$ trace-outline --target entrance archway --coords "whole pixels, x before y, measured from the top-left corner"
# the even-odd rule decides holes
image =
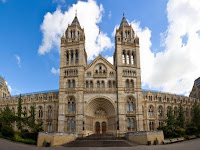
[[[85,127],[86,133],[101,134],[113,133],[116,132],[116,125],[117,127],[116,120],[116,108],[115,103],[111,102],[113,101],[106,98],[97,98],[92,100],[91,100],[85,108]]]

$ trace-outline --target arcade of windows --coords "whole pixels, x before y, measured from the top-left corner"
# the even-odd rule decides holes
[[[105,88],[106,86],[105,81],[104,80],[100,81],[102,80],[98,80],[96,83],[96,87],[99,88]],[[114,81],[109,80],[107,86],[109,88],[115,88],[116,86],[116,82]],[[85,87],[88,88],[94,88],[93,81],[86,81],[85,83]]]
[[[74,30],[69,30],[69,33],[67,37],[73,39],[74,41],[76,37],[77,39],[82,41],[83,39],[81,33],[81,32]]]
[[[127,119],[127,128],[130,132],[130,130],[135,130],[136,123],[135,118],[130,118],[132,117],[128,118]]]
[[[125,49],[122,54],[122,62],[123,64],[127,64],[130,65],[128,64],[134,65],[135,63],[135,56],[134,52],[129,51],[125,51]]]
[[[126,108],[127,112],[131,112],[135,111],[134,103],[133,98],[128,98]]]
[[[132,80],[128,79],[126,81],[126,88],[134,88],[134,81],[131,79]]]
[[[66,77],[73,76],[77,76],[78,74],[78,70],[76,69],[71,69],[69,70],[65,70],[64,73]]]
[[[75,112],[75,100],[72,96],[70,99],[69,97],[68,104],[68,112]]]
[[[53,119],[53,107],[49,105],[47,108],[47,112],[46,110],[47,114],[46,115],[48,119]],[[43,107],[41,106],[39,106],[38,109],[38,119],[43,119],[44,113]]]
[[[66,58],[67,64],[77,64],[78,62],[78,56],[79,58],[78,50],[74,50],[76,51],[72,50],[70,52],[70,50],[66,52]]]
[[[68,88],[75,88],[76,84],[75,85],[75,80],[73,78],[72,80],[68,80]]]
[[[67,118],[67,132],[71,132],[75,131],[75,119],[73,118]]]
[[[123,76],[136,76],[136,71],[130,70],[123,70]]]

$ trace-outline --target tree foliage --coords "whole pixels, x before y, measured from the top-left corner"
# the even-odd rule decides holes
[[[181,127],[179,128],[184,128],[185,126],[185,120],[184,113],[182,105],[182,102],[179,106],[178,113],[177,122],[177,126]]]

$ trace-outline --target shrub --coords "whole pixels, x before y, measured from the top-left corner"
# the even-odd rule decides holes
[[[2,125],[1,132],[3,136],[13,138],[14,136],[14,132],[13,128],[7,125],[3,126]]]
[[[185,129],[178,126],[175,128],[175,135],[176,133],[177,137],[180,137],[184,135],[185,133]]]
[[[195,135],[199,133],[198,129],[195,125],[194,123],[189,123],[191,124],[187,124],[186,129],[186,134],[189,135]]]

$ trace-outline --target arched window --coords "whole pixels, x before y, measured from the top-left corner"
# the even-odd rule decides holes
[[[129,60],[130,62],[129,57],[129,53],[127,53],[126,57],[127,55],[127,58],[126,63],[129,64]]]
[[[42,106],[39,106],[38,118],[41,118],[39,119],[43,118],[43,110]]]
[[[89,85],[87,80],[86,83],[86,88],[89,88]]]
[[[75,56],[76,54],[76,63],[78,63],[78,52],[77,50]]]
[[[149,123],[149,127],[150,131],[154,130],[154,121],[150,121]]]
[[[69,53],[67,51],[66,56],[67,60],[67,64],[69,64]]]
[[[53,111],[52,106],[48,106],[47,115],[48,118],[53,118]]]
[[[52,132],[52,123],[50,122],[48,122],[47,126],[47,130],[48,132]]]
[[[150,107],[149,105],[149,110],[148,111],[149,117],[153,117],[154,113],[153,115],[154,112],[152,104]]]
[[[100,81],[97,81],[97,88],[100,88]]]
[[[130,102],[130,111],[133,111],[134,110],[134,106],[133,102]]]
[[[74,54],[72,50],[71,55],[71,63],[73,63],[74,58]]]
[[[72,102],[72,111],[75,111],[75,102]]]
[[[134,53],[132,53],[131,58],[131,64],[134,64]]]
[[[68,111],[71,111],[71,102],[69,100],[68,105]]]
[[[71,82],[72,81],[68,80],[68,88],[71,88]]]
[[[75,88],[75,80],[71,81],[73,82],[73,88]]]
[[[126,88],[129,88],[129,80],[127,78],[126,83]]]
[[[127,128],[129,131],[130,127],[130,118],[128,118],[127,121]]]
[[[134,83],[132,79],[130,82],[130,88],[133,88],[134,87]]]
[[[75,122],[73,118],[71,121],[71,130],[74,130],[75,128]]]
[[[123,52],[122,57],[122,63],[125,64],[125,52]]]
[[[158,108],[158,117],[161,118],[163,117],[163,108],[164,107],[160,106]]]
[[[70,131],[70,119],[68,119],[67,122],[67,131]]]
[[[68,111],[71,112],[75,112],[75,102],[74,98],[69,98],[68,103]]]
[[[171,108],[171,106],[168,106],[167,109],[167,116],[170,112]]]
[[[131,128],[132,130],[135,129],[135,119],[133,117],[131,120]]]
[[[130,105],[128,101],[127,103],[127,106],[126,107],[128,113],[130,110]]]
[[[134,102],[133,98],[129,97],[131,98],[128,98],[126,108],[127,106],[127,112],[133,112],[135,110],[134,107]]]
[[[101,85],[103,89],[104,87],[105,89],[105,82],[103,80]]]
[[[90,88],[93,88],[93,81],[90,81]]]

